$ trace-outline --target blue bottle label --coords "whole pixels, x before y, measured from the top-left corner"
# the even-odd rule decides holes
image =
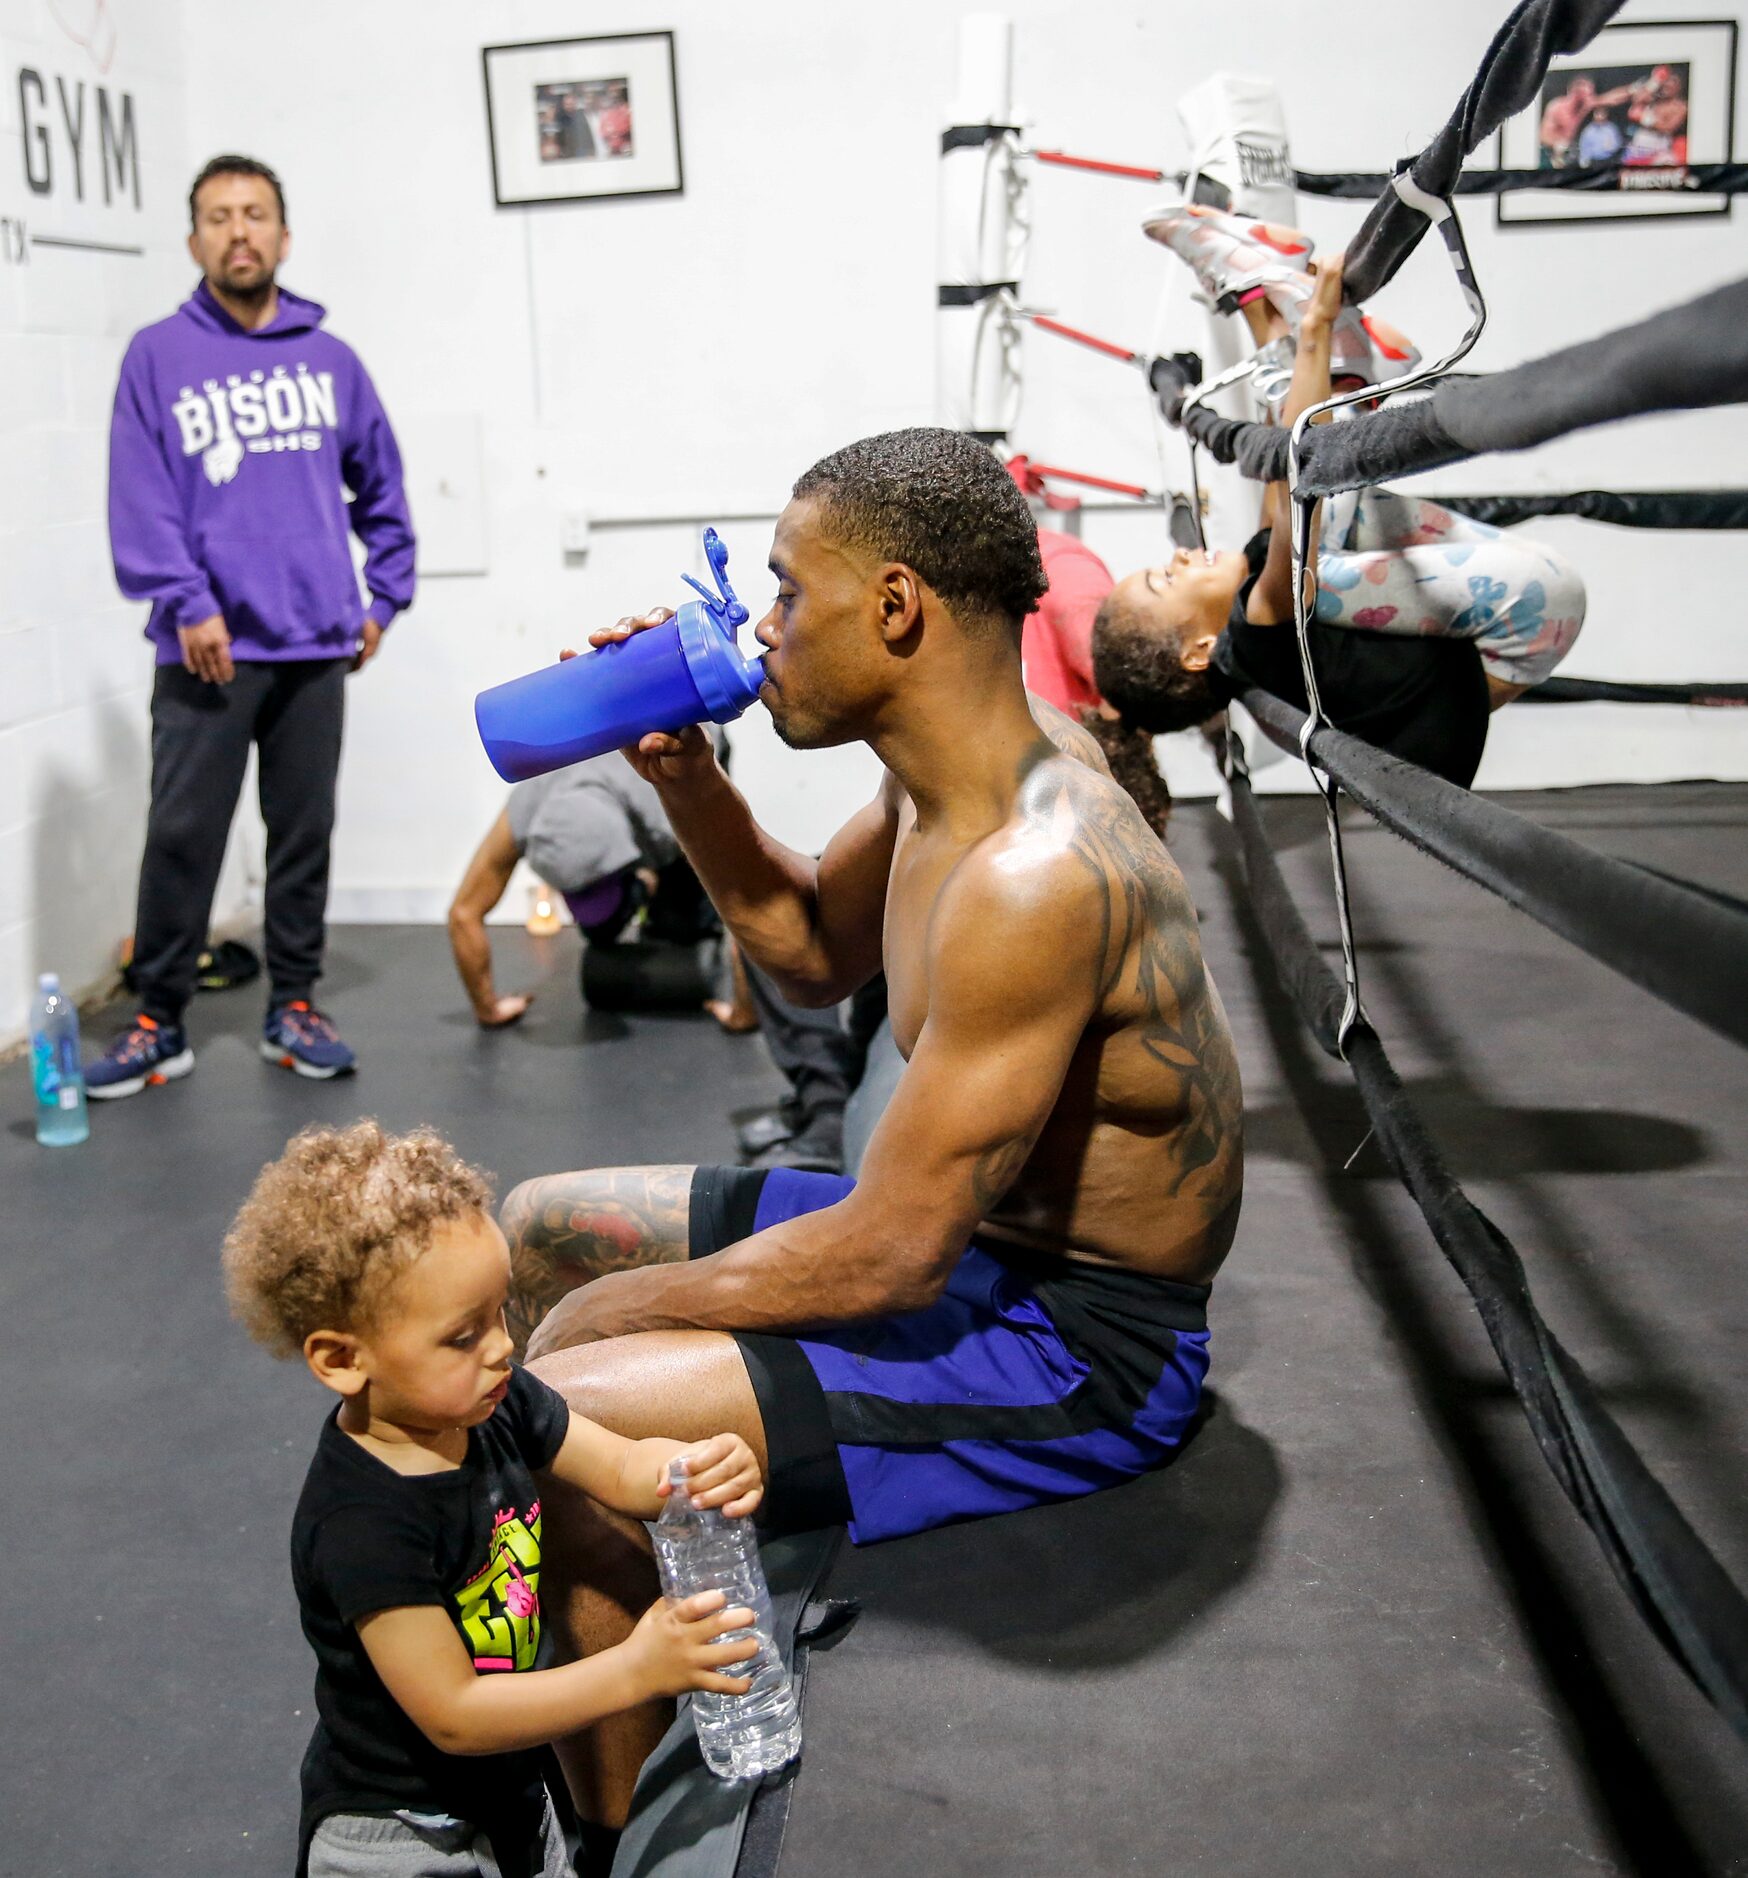
[[[53,1041],[46,1036],[40,1035],[33,1039],[33,1077],[37,1101],[45,1106],[58,1106],[62,1080]]]
[[[79,1106],[83,1080],[76,1035],[63,1035],[57,1039],[46,1034],[39,1034],[33,1038],[32,1063],[34,1089],[38,1102],[45,1107],[73,1110]]]

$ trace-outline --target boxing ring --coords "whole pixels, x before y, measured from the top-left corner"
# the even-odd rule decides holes
[[[1581,49],[1620,8],[1621,0],[1522,0],[1500,30],[1448,122],[1426,149],[1385,177],[1292,175],[1300,188],[1376,201],[1344,257],[1347,295],[1360,304],[1388,283],[1429,230],[1439,231],[1468,320],[1445,356],[1403,378],[1330,398],[1285,429],[1216,414],[1207,397],[1246,376],[1240,360],[1200,387],[1201,361],[1187,354],[1152,359],[1026,311],[1016,281],[986,276],[980,305],[1010,329],[1024,319],[1142,368],[1191,448],[1192,513],[1201,518],[1197,447],[1256,483],[1285,481],[1293,498],[1295,631],[1310,710],[1306,714],[1254,689],[1241,700],[1266,736],[1304,759],[1323,801],[1343,965],[1339,978],[1322,960],[1273,859],[1236,733],[1224,737],[1228,800],[1254,905],[1282,984],[1321,1048],[1349,1065],[1384,1153],[1469,1291],[1551,1470],[1593,1535],[1635,1609],[1743,1741],[1748,1741],[1748,1601],[1631,1445],[1538,1310],[1517,1250],[1455,1182],[1366,1016],[1338,802],[1343,793],[1387,828],[1690,1017],[1748,1045],[1748,903],[1596,853],[1340,732],[1323,718],[1309,641],[1312,517],[1318,499],[1649,412],[1748,402],[1748,281],[1734,284],[1595,340],[1484,378],[1450,376],[1481,334],[1487,313],[1451,197],[1520,187],[1615,187],[1619,165],[1576,177],[1558,172],[1462,172],[1463,160],[1506,120],[1533,102],[1553,56]],[[1748,519],[1742,490],[1660,495],[1587,492],[1540,498],[1453,498],[1453,506],[1499,524],[1532,514],[1573,513],[1632,526],[1742,528]],[[1748,684],[1622,685],[1573,677],[1541,687],[1541,701],[1673,702],[1715,708],[1748,703]],[[972,348],[970,429],[1000,442],[996,420],[1018,400],[977,373],[987,355],[1013,372],[1013,340]],[[1167,173],[1040,151],[1036,159],[1157,182]],[[1748,181],[1743,165],[1715,165],[1693,175],[1688,186],[1734,193]],[[1012,199],[1018,132],[1000,128],[1009,171],[995,200]],[[1382,397],[1383,405],[1313,429],[1321,416]],[[942,349],[944,372],[959,365],[950,321]],[[1388,398],[1429,384],[1432,395],[1404,405]],[[1246,204],[1260,220],[1274,205]]]
[[[1635,326],[1479,379],[1451,375],[1479,336],[1487,316],[1452,197],[1523,188],[1618,187],[1617,165],[1580,174],[1461,169],[1480,141],[1533,101],[1552,56],[1580,49],[1619,8],[1620,0],[1523,0],[1504,24],[1446,126],[1423,152],[1386,177],[1292,171],[1280,135],[1276,173],[1259,181],[1375,203],[1345,256],[1349,295],[1361,303],[1385,285],[1429,230],[1439,231],[1468,321],[1442,358],[1401,380],[1330,399],[1286,431],[1217,413],[1207,399],[1249,375],[1246,360],[1220,361],[1208,384],[1195,354],[1153,357],[1026,305],[1022,283],[1030,228],[1022,173],[1029,162],[1158,183],[1168,172],[1027,146],[1013,111],[1004,23],[986,16],[966,23],[961,43],[960,119],[943,137],[939,368],[940,416],[1004,450],[1021,409],[1021,334],[1032,329],[1087,348],[1143,375],[1191,449],[1189,499],[1017,456],[1020,486],[1061,506],[1052,483],[1105,489],[1173,509],[1174,539],[1201,539],[1205,507],[1196,466],[1199,449],[1252,482],[1286,481],[1293,500],[1297,639],[1309,713],[1252,690],[1242,700],[1262,734],[1306,763],[1323,803],[1342,970],[1327,965],[1272,850],[1236,734],[1225,736],[1226,805],[1253,919],[1281,988],[1318,1046],[1352,1073],[1373,1139],[1467,1291],[1549,1472],[1587,1527],[1629,1605],[1739,1739],[1748,1742],[1748,1598],[1624,1432],[1600,1388],[1548,1325],[1513,1241],[1466,1194],[1369,1018],[1345,855],[1342,795],[1386,829],[1677,1011],[1738,1045],[1748,1044],[1748,901],[1641,863],[1614,857],[1419,770],[1333,728],[1321,714],[1309,637],[1311,511],[1320,498],[1643,413],[1748,402],[1748,282],[1722,288]],[[1748,526],[1748,490],[1451,497],[1452,506],[1500,526],[1534,515],[1571,514],[1630,527],[1736,529]],[[1646,684],[1554,678],[1528,695],[1539,702],[1673,703],[1716,709],[1748,704],[1744,681]],[[1684,186],[1733,194],[1748,186],[1748,166],[1716,165],[1692,171]],[[1311,428],[1317,416],[1382,394],[1386,401],[1335,426]],[[1246,175],[1249,214],[1279,215]],[[1391,404],[1390,395],[1431,386],[1430,396]]]
[[[1201,542],[1208,517],[1197,452],[1246,482],[1287,480],[1294,503],[1298,642],[1310,713],[1252,691],[1241,700],[1263,739],[1304,760],[1320,798],[1337,938],[1320,945],[1302,908],[1309,803],[1294,803],[1299,894],[1289,888],[1235,733],[1224,739],[1226,833],[1204,859],[1236,888],[1234,943],[1251,953],[1320,1052],[1351,1074],[1363,1130],[1345,1165],[1375,1145],[1461,1282],[1541,1458],[1647,1632],[1709,1701],[1738,1742],[1748,1739],[1748,1599],[1614,1413],[1610,1396],[1549,1325],[1512,1238],[1470,1198],[1383,1039],[1393,1026],[1361,968],[1379,912],[1355,913],[1346,848],[1361,837],[1341,798],[1456,884],[1478,886],[1630,985],[1732,1045],[1748,1044],[1748,898],[1606,851],[1402,763],[1335,729],[1321,716],[1308,641],[1306,543],[1317,498],[1645,412],[1748,401],[1748,282],[1600,339],[1486,378],[1453,376],[1487,317],[1452,198],[1518,188],[1614,186],[1613,175],[1462,170],[1463,158],[1534,97],[1552,56],[1584,46],[1621,0],[1521,0],[1440,135],[1391,175],[1328,175],[1295,170],[1270,88],[1218,80],[1185,103],[1194,164],[1181,174],[1029,145],[1014,108],[1008,23],[979,15],[962,23],[959,92],[942,144],[937,346],[937,415],[1006,454],[1020,486],[1057,514],[1072,514],[1085,492],[1159,510],[1178,544]],[[1439,230],[1467,322],[1442,358],[1382,391],[1432,390],[1313,429],[1309,412],[1288,432],[1217,411],[1211,400],[1252,373],[1221,326],[1174,355],[1100,336],[1027,302],[1028,167],[1041,164],[1111,179],[1222,187],[1251,214],[1289,220],[1293,189],[1374,202],[1345,259],[1350,295],[1361,302],[1388,282],[1429,229]],[[1003,1653],[983,1605],[1054,1585],[1064,1638],[1081,1634],[1077,1600],[1133,1596],[1116,1495],[1028,1514],[1022,1534],[961,1527],[834,1560],[830,1541],[782,1541],[772,1552],[780,1622],[805,1680],[811,1654],[843,1637],[858,1612],[940,1610]],[[648,1772],[617,1871],[768,1878],[793,1839],[795,1868],[888,1869],[843,1839],[847,1820],[878,1837],[859,1756],[894,1765],[899,1797],[927,1783],[916,1754],[895,1749],[894,1690],[964,1714],[949,1692],[895,1673],[877,1691],[832,1680],[839,1743],[812,1741],[802,1780],[779,1783],[744,1798],[687,1777],[684,1719]],[[1132,374],[1156,416],[1189,446],[1189,490],[1147,485],[1013,450],[1024,395],[1023,347],[1030,333],[1090,350]],[[1649,529],[1748,527],[1748,490],[1438,498],[1496,526],[1551,513]],[[1266,1516],[1267,1468],[1240,1428],[1215,1428],[1201,1494],[1232,1497],[1241,1510],[1211,1548],[1244,1553]],[[1672,1807],[1643,1792],[1606,1802],[1638,1870],[1706,1869]],[[1527,695],[1539,701],[1748,705],[1748,681],[1645,684],[1559,676]],[[1000,1829],[978,1817],[949,1852],[908,1850],[912,1869],[1009,1870],[981,1841]],[[1647,1765],[1618,1721],[1589,1721],[1595,1763],[1634,1789]],[[1146,1487],[1166,1519],[1195,1521],[1194,1450]],[[1598,1672],[1568,1660],[1554,1674],[1567,1702],[1605,1709]],[[1561,1570],[1518,1564],[1516,1587],[1539,1610]],[[1541,1610],[1566,1657],[1581,1657],[1582,1617]],[[1748,166],[1712,166],[1688,185],[1734,193],[1748,186]],[[1396,1309],[1428,1278],[1386,1284]],[[1291,1060],[1298,1047],[1279,1029],[1272,1041]],[[1418,1298],[1397,1328],[1415,1337]],[[1325,1091],[1305,1064],[1292,1080]],[[1016,1764],[1049,1777],[1023,1749]],[[999,1565],[1002,1542],[1024,1562]]]
[[[1747,1871],[1748,1296],[1739,1249],[1748,1202],[1748,788],[1689,783],[1514,795],[1509,806],[1454,789],[1262,694],[1251,696],[1251,747],[1227,744],[1224,806],[1182,809],[1171,829],[1245,1068],[1248,1178],[1239,1257],[1220,1273],[1209,1418],[1171,1465],[1110,1492],[857,1550],[828,1535],[769,1548],[777,1628],[794,1655],[807,1739],[799,1773],[749,1791],[706,1774],[685,1713],[644,1772],[616,1878],[1033,1878],[1189,1872],[1223,1878],[1538,1878],[1569,1871],[1736,1878]],[[258,1014],[215,998],[198,1099],[223,1127],[176,1126],[177,1102],[120,1104],[82,1155],[43,1156],[24,1130],[0,1139],[12,1224],[6,1269],[14,1518],[26,1600],[13,1625],[12,1836],[19,1871],[283,1871],[308,1720],[309,1653],[290,1614],[284,1542],[311,1412],[307,1376],[260,1363],[229,1327],[211,1265],[238,1194],[310,1114],[311,1086],[260,1072]],[[942,417],[988,434],[1040,501],[1119,505],[1186,546],[1264,475],[1296,474],[1301,498],[1648,410],[1748,398],[1741,288],[1491,378],[1443,378],[1428,397],[1289,438],[1233,414],[1246,372],[1231,327],[1110,338],[1031,302],[1021,242],[1027,174],[1055,172],[1062,190],[1141,192],[1179,172],[1079,155],[1028,135],[989,36],[953,109],[942,203],[988,245],[942,258]],[[733,1160],[733,1116],[769,1106],[781,1089],[758,1048],[703,1019],[576,1010],[572,954],[511,927],[494,934],[505,966],[553,1016],[508,1044],[453,1025],[454,967],[440,926],[336,926],[331,969],[371,1025],[367,1104],[397,1126],[428,1121],[508,1180],[549,1167]],[[1607,173],[1475,172],[1445,164],[1615,8],[1536,0],[1515,9],[1443,137],[1408,174],[1434,206],[1506,189],[1611,187]],[[1671,530],[1748,528],[1748,489],[1450,497],[1500,526],[1548,513],[1641,530],[1646,553],[1669,551]],[[1084,357],[1171,454],[1156,475],[1027,427],[1023,377]],[[1383,204],[1366,226],[1374,285],[1432,225],[1387,175],[1303,172],[1253,116],[1248,204],[1290,217],[1292,191]],[[1742,708],[1748,673],[1674,684],[1557,675],[1521,702]],[[1387,37],[1353,52],[1440,103],[1457,84]],[[1309,765],[1318,799],[1252,790],[1262,760]],[[1693,171],[1695,189],[1748,187],[1742,166]]]

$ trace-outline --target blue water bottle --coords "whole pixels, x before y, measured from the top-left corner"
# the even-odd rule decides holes
[[[715,595],[690,576],[682,576],[701,598],[684,603],[672,619],[622,641],[483,691],[475,701],[476,724],[489,759],[504,781],[519,782],[632,743],[652,732],[670,733],[706,720],[720,724],[735,720],[756,699],[763,680],[762,656],[743,657],[735,642],[735,632],[750,616],[726,579],[727,549],[713,528],[705,528],[702,544],[718,590]]]
[[[87,1140],[89,1132],[86,1095],[82,1070],[77,1012],[72,1000],[63,994],[57,974],[42,974],[30,1018],[33,1079],[37,1104],[36,1137],[39,1144],[52,1146],[73,1145]]]

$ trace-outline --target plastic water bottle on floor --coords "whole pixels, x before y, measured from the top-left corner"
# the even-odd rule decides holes
[[[74,1145],[87,1140],[89,1132],[86,1093],[83,1079],[77,1011],[71,999],[63,994],[57,974],[42,974],[30,1018],[32,1066],[37,1107],[36,1136],[38,1143],[51,1146]]]
[[[718,1588],[726,1592],[727,1608],[744,1607],[754,1612],[758,1656],[729,1666],[724,1673],[753,1678],[747,1694],[736,1696],[694,1690],[690,1701],[703,1756],[710,1771],[725,1779],[755,1778],[785,1765],[800,1752],[801,1718],[788,1672],[777,1649],[770,1598],[751,1519],[727,1517],[719,1508],[695,1508],[688,1493],[683,1458],[677,1458],[670,1467],[671,1494],[654,1528],[654,1543],[664,1593],[673,1601]]]

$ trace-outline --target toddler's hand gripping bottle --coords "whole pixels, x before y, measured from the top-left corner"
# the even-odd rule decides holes
[[[705,720],[720,724],[735,720],[756,698],[763,680],[762,655],[744,658],[735,642],[735,632],[750,616],[726,579],[727,550],[713,528],[706,528],[702,540],[717,590],[714,594],[690,576],[682,576],[701,598],[683,603],[672,619],[618,642],[483,691],[475,701],[476,725],[489,758],[501,778],[516,783],[631,743],[650,732],[673,732]]]

